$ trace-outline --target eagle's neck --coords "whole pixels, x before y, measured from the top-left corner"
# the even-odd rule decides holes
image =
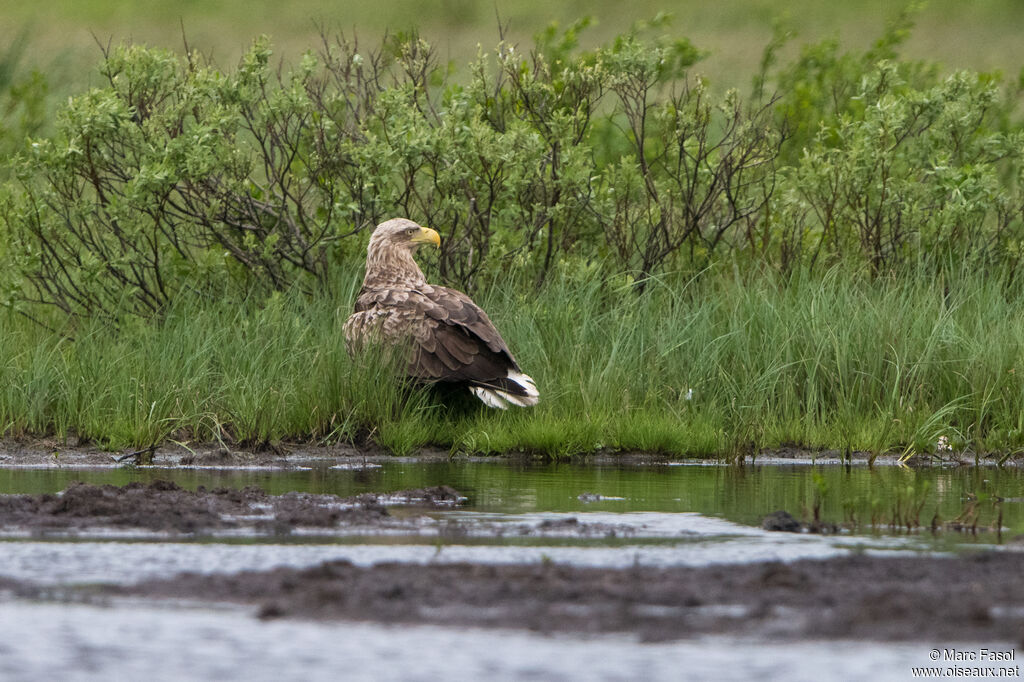
[[[370,288],[385,286],[411,288],[426,285],[426,280],[421,270],[412,257],[412,252],[407,246],[391,244],[387,242],[375,243],[371,242],[368,251],[363,285]]]

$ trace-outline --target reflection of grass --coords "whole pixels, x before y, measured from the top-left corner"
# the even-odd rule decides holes
[[[290,438],[326,443],[368,438],[400,453],[431,443],[460,452],[528,451],[564,455],[601,449],[654,451],[680,455],[741,454],[786,445],[886,452],[935,448],[937,434],[948,434],[955,450],[1018,451],[1024,444],[1019,422],[1024,406],[1017,378],[1024,321],[1017,312],[1024,294],[997,281],[967,274],[944,294],[925,279],[864,281],[846,274],[784,282],[763,274],[750,281],[711,271],[698,281],[659,280],[640,298],[626,283],[602,282],[593,275],[565,275],[536,297],[522,297],[515,286],[480,296],[528,373],[536,378],[543,397],[537,409],[500,412],[448,404],[432,394],[402,386],[381,362],[352,362],[344,350],[341,327],[349,310],[355,279],[335,299],[276,296],[261,308],[216,302],[181,304],[160,324],[129,325],[119,331],[84,322],[70,342],[9,314],[0,318],[4,354],[0,361],[0,422],[6,434],[77,434],[102,443],[143,446],[166,438],[256,444]]]
[[[994,533],[1000,542],[1003,534],[1003,518],[1002,497],[986,492],[977,493],[967,492],[958,500],[947,491],[945,501],[934,488],[931,480],[910,474],[911,478],[880,481],[868,491],[860,490],[837,491],[833,507],[837,504],[842,507],[843,521],[839,526],[855,533],[868,531],[872,532],[913,533],[927,531],[933,534],[946,533],[977,535],[981,533]],[[821,518],[821,509],[828,495],[826,479],[817,471],[812,476],[813,486],[813,519],[816,526],[829,520]],[[940,502],[944,502],[945,510],[940,510]]]

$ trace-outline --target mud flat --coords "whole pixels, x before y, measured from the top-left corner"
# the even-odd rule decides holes
[[[280,469],[225,475],[199,464],[159,469],[42,471],[26,468],[9,472],[0,512],[0,679],[303,680],[570,679],[616,680],[665,679],[903,680],[915,666],[930,666],[934,650],[1015,652],[1024,637],[1024,545],[1014,540],[994,548],[989,538],[967,546],[939,544],[923,533],[828,534],[778,532],[725,518],[678,496],[692,491],[702,476],[712,476],[715,498],[742,498],[764,512],[777,508],[778,498],[758,498],[734,467],[651,467],[566,469],[539,475],[559,486],[540,500],[534,467],[511,464],[481,481],[438,463],[371,464],[352,458],[309,471]],[[1010,511],[1024,497],[991,470],[980,474],[1014,493],[1002,503]],[[636,486],[614,486],[623,471],[642,474]],[[432,470],[430,477],[387,475],[416,468]],[[93,476],[91,484],[72,482],[78,473]],[[634,499],[639,510],[621,510]]]
[[[369,568],[333,561],[305,570],[285,569],[217,576],[189,575],[127,587],[107,587],[102,594],[254,604],[261,618],[303,618],[529,629],[542,632],[633,633],[648,642],[713,633],[774,638],[831,638],[882,640],[987,641],[1024,639],[1024,583],[1016,579],[1024,568],[1024,554],[992,552],[960,557],[855,557],[846,559],[691,568],[607,570],[554,564],[515,566],[379,564]]]
[[[33,534],[89,532],[99,529],[129,529],[210,535],[226,529],[245,529],[274,534],[287,534],[297,528],[331,528],[363,526],[377,528],[409,528],[409,522],[390,516],[386,504],[406,504],[426,508],[453,507],[462,499],[456,490],[446,486],[399,491],[381,495],[367,494],[347,498],[296,492],[272,496],[257,486],[187,490],[170,481],[158,480],[148,484],[134,482],[124,486],[98,485],[76,482],[58,494],[0,496],[0,530],[8,534],[29,533]]]
[[[266,571],[208,575],[188,574],[126,586],[48,588],[21,581],[0,579],[0,593],[8,599],[69,602],[130,608],[152,605],[205,606],[246,605],[260,620],[287,619],[519,629],[545,633],[627,633],[649,642],[718,634],[779,641],[815,639],[942,642],[959,641],[1024,643],[1024,585],[1016,578],[1024,567],[1024,555],[1014,552],[987,552],[958,557],[871,557],[707,567],[600,569],[550,563],[511,565],[385,563],[363,568],[341,560],[302,569],[282,568]]]
[[[544,560],[518,565],[386,562],[368,566],[338,559],[311,566],[212,574],[184,573],[168,579],[148,579],[134,584],[45,586],[28,580],[2,579],[0,590],[7,598],[112,603],[128,609],[141,603],[243,604],[261,619],[308,619],[531,630],[546,633],[627,633],[649,642],[715,634],[773,639],[831,638],[849,640],[1024,641],[1024,554],[1017,543],[995,551],[978,551],[957,555],[877,556],[863,553],[836,559],[741,563],[728,565],[611,568],[578,566]],[[176,534],[212,535],[229,529],[284,536],[304,528],[414,531],[428,510],[450,509],[465,499],[447,485],[349,498],[295,492],[273,496],[256,487],[186,490],[169,481],[119,486],[75,483],[59,494],[0,496],[0,529],[6,532],[73,534],[113,528]],[[529,531],[583,539],[623,533],[620,527],[567,520],[513,528],[516,534]]]

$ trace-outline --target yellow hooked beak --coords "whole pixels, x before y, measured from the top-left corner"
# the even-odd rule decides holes
[[[415,244],[424,244],[428,243],[432,244],[436,247],[440,247],[440,236],[435,230],[421,226],[418,232],[412,236],[411,241]]]

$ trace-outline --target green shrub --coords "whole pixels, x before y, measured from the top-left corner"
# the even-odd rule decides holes
[[[911,23],[907,12],[865,53],[842,53],[833,41],[809,47],[791,64],[774,67],[781,37],[771,44],[752,98],[714,88],[689,73],[702,54],[689,42],[646,37],[659,22],[636,29],[601,48],[580,50],[576,38],[587,22],[542,34],[528,52],[503,42],[457,79],[416,34],[397,35],[367,49],[352,38],[325,36],[320,53],[307,53],[293,69],[273,68],[267,41],[259,39],[235,69],[222,72],[193,55],[126,45],[106,52],[101,70],[108,84],[73,98],[60,112],[53,135],[33,141],[16,165],[20,186],[0,199],[0,221],[8,245],[2,284],[5,300],[30,315],[40,302],[80,315],[161,314],[184,291],[216,296],[330,287],[330,271],[359,272],[367,228],[398,214],[438,228],[444,238],[437,258],[426,263],[441,280],[470,290],[516,273],[521,286],[540,287],[561,262],[586,271],[628,272],[642,292],[652,277],[673,269],[695,274],[715,262],[762,263],[789,273],[841,263],[879,273],[926,261],[939,269],[964,262],[1016,269],[1022,257],[1024,134],[1014,120],[1014,99],[993,76],[962,73],[942,78],[933,65],[901,61],[897,50]]]
[[[780,150],[778,188],[755,249],[785,271],[799,264],[828,267],[841,262],[854,269],[867,265],[873,272],[925,262],[935,264],[967,262],[1016,268],[1019,260],[1024,198],[1020,181],[1024,138],[1019,123],[1014,123],[1019,90],[1004,89],[997,75],[962,73],[943,76],[938,64],[903,60],[899,53],[922,6],[914,4],[901,11],[869,50],[843,52],[835,39],[804,47],[795,61],[775,68],[778,51],[790,37],[781,26],[766,52],[754,90],[762,94],[773,85],[779,94],[773,108],[777,123],[790,134]]]
[[[700,82],[688,86],[686,70],[700,56],[687,42],[642,41],[636,34],[623,37],[607,48],[577,53],[574,27],[565,33],[549,32],[528,55],[503,42],[492,57],[481,54],[466,85],[450,83],[429,46],[415,35],[398,36],[369,51],[344,38],[326,39],[320,55],[308,54],[293,72],[273,72],[267,43],[258,40],[234,72],[223,73],[192,56],[128,45],[107,52],[101,70],[109,84],[73,98],[60,114],[55,135],[35,141],[18,167],[22,190],[3,205],[2,219],[12,238],[16,269],[29,288],[7,287],[29,302],[52,304],[69,314],[160,313],[181,292],[322,287],[332,266],[359,268],[362,240],[352,238],[390,216],[407,215],[439,229],[445,237],[436,267],[442,279],[470,289],[478,280],[515,268],[539,285],[561,259],[611,256],[619,267],[638,268],[645,277],[666,266],[684,246],[710,252],[734,224],[754,220],[770,194],[765,185],[779,137],[766,128],[766,109],[748,114],[731,93],[719,105]],[[629,156],[611,161],[607,148],[629,149]]]
[[[875,272],[921,260],[983,262],[987,259],[1018,259],[1024,196],[1017,178],[1024,167],[1024,135],[1020,130],[1007,134],[986,128],[988,114],[999,95],[992,82],[965,73],[953,74],[935,87],[892,94],[899,76],[893,65],[884,62],[867,74],[856,97],[864,107],[861,116],[843,116],[833,126],[823,126],[794,168],[787,168],[775,210],[783,251],[791,258],[800,253],[809,263],[845,261],[849,264],[867,263]]]

